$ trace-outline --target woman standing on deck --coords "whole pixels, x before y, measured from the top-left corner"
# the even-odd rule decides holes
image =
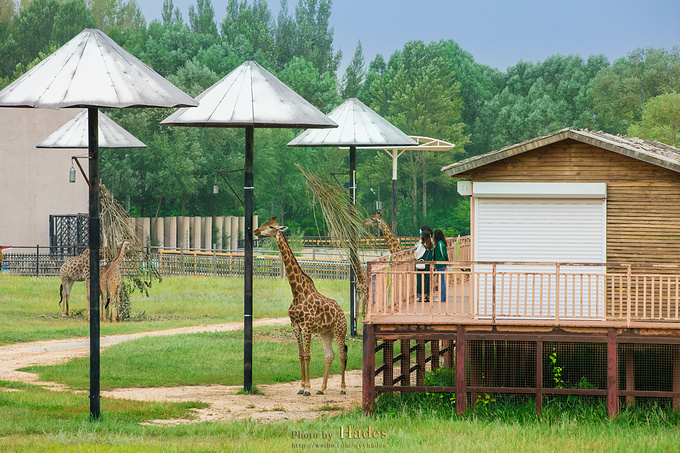
[[[439,261],[448,262],[449,258],[447,252],[446,240],[445,237],[440,229],[436,229],[434,232],[434,260]],[[440,300],[445,303],[446,299],[446,274],[443,272],[446,270],[447,264],[443,264],[439,265],[436,265],[436,271],[441,272],[440,295]]]
[[[415,257],[417,261],[432,261],[434,257],[434,253],[432,239],[432,232],[421,228],[421,238],[415,252]],[[423,263],[416,263],[416,271],[427,271],[420,274],[416,274],[418,300],[420,301],[423,294],[425,295],[424,300],[429,302],[430,282],[430,277],[429,273],[430,265]]]

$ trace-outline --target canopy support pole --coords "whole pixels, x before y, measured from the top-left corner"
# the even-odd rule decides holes
[[[89,295],[90,315],[90,388],[89,393],[91,418],[97,421],[100,417],[100,312],[99,306],[100,296],[100,270],[99,266],[100,260],[100,195],[98,149],[98,108],[88,107],[89,179],[91,186],[89,193],[88,243],[90,256],[89,281],[90,291]]]
[[[244,202],[245,214],[244,251],[244,285],[244,390],[248,392],[252,391],[252,337],[253,333],[252,329],[253,321],[253,208],[254,174],[253,166],[254,158],[254,126],[245,126],[245,172],[244,181],[245,203]]]

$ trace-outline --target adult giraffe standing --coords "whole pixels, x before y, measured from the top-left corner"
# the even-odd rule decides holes
[[[118,256],[107,264],[106,269],[101,273],[100,282],[101,308],[101,320],[105,320],[106,314],[104,309],[109,306],[110,299],[113,297],[114,303],[109,312],[109,321],[113,322],[113,311],[115,305],[116,311],[116,321],[120,321],[120,306],[119,297],[122,286],[122,278],[120,270],[120,265],[126,252],[129,248],[130,244],[126,239],[121,245]],[[106,307],[104,305],[104,299],[106,299]]]
[[[311,356],[311,336],[314,332],[320,335],[325,353],[325,371],[322,385],[316,394],[322,394],[326,390],[330,366],[334,358],[332,343],[334,337],[339,350],[341,365],[341,394],[345,394],[345,373],[347,358],[347,348],[345,341],[347,330],[347,322],[344,313],[336,301],[323,295],[316,289],[313,281],[300,267],[283,233],[288,227],[278,225],[274,217],[254,231],[255,236],[266,236],[275,238],[282,258],[293,295],[293,300],[288,311],[291,322],[291,326],[298,343],[301,368],[301,389],[297,394],[310,395],[310,384],[309,367]]]
[[[90,316],[89,291],[90,291],[89,278],[90,271],[89,267],[90,259],[89,254],[90,250],[87,248],[79,255],[70,257],[64,262],[60,268],[60,276],[61,280],[60,291],[60,305],[63,300],[62,311],[62,316],[69,316],[69,300],[71,289],[74,283],[78,281],[86,281],[87,294],[88,320]]]

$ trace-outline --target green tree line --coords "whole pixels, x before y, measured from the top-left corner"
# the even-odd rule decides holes
[[[386,58],[379,54],[367,63],[359,41],[344,74],[339,74],[342,53],[333,47],[332,0],[298,0],[295,5],[282,0],[276,18],[264,0],[228,0],[224,19],[218,23],[211,0],[196,0],[185,20],[171,0],[163,0],[160,19],[148,23],[134,0],[0,0],[0,87],[4,87],[84,29],[97,27],[134,55],[189,94],[195,97],[246,60],[255,60],[326,114],[347,98],[356,97],[408,134],[432,137],[456,144],[450,152],[406,152],[399,158],[397,203],[399,235],[414,235],[422,222],[441,228],[449,235],[469,233],[469,203],[457,194],[452,180],[439,171],[444,165],[570,126],[641,137],[680,147],[680,49],[634,49],[625,57],[611,62],[604,56],[554,55],[539,63],[519,61],[504,72],[479,63],[452,39],[435,42],[410,41]],[[111,193],[136,215],[236,215],[244,212],[238,199],[228,188],[223,177],[237,190],[241,186],[244,161],[243,130],[161,127],[158,123],[172,112],[160,109],[126,109],[105,112],[148,146],[142,150],[105,150],[101,155],[101,178]],[[277,215],[281,222],[308,235],[325,234],[322,219],[295,163],[323,177],[348,182],[348,150],[325,148],[292,148],[285,145],[302,130],[257,130],[255,136],[255,207],[262,219]],[[361,150],[357,154],[358,201],[371,213],[380,192],[384,217],[391,218],[392,160],[383,151]],[[219,194],[213,194],[213,184],[220,185]]]

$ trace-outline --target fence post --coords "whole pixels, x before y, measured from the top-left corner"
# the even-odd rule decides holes
[[[627,327],[630,327],[631,317],[631,287],[632,281],[631,266],[629,263],[627,266],[627,312],[626,317],[627,323]]]
[[[555,292],[556,298],[555,311],[555,325],[559,325],[559,310],[560,288],[560,263],[556,264],[556,281]],[[565,289],[566,287],[566,282],[565,284]]]
[[[38,277],[39,275],[39,253],[40,247],[38,243],[36,246],[36,259],[35,272],[35,276]]]
[[[496,324],[496,280],[497,276],[496,271],[496,264],[493,264],[492,267],[492,324]]]

